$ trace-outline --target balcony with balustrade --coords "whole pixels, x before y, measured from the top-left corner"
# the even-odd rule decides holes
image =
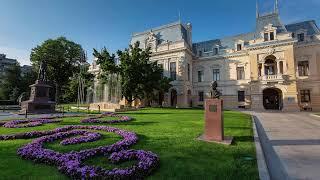
[[[274,83],[282,83],[285,81],[283,73],[283,62],[281,61],[276,62],[274,57],[273,59],[274,56],[271,56],[267,58],[264,63],[260,64],[259,65],[259,80],[263,83],[261,84]]]

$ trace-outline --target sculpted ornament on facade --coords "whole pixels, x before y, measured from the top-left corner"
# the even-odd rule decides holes
[[[268,54],[266,55],[273,55],[274,54],[276,50],[273,48],[269,48],[266,53]]]
[[[153,30],[151,30],[148,35],[148,36],[145,41],[146,41],[146,48],[149,47],[152,49],[150,50],[154,50],[157,46],[158,45],[157,42],[158,40],[156,36],[152,31]]]
[[[182,77],[185,71],[185,69],[187,66],[185,61],[185,57],[184,56],[180,57],[180,58],[178,62],[178,74]]]

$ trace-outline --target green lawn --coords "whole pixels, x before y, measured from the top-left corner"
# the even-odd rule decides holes
[[[197,141],[196,138],[203,133],[204,117],[203,110],[189,109],[191,110],[163,109],[144,109],[139,111],[124,113],[135,118],[132,122],[110,125],[135,132],[139,137],[139,142],[131,148],[151,151],[160,156],[160,167],[147,179],[258,179],[258,174],[255,156],[255,150],[252,135],[252,126],[250,116],[239,112],[229,111],[225,111],[225,134],[234,137],[234,143],[230,146],[216,144]],[[68,179],[54,167],[41,164],[36,164],[28,160],[22,160],[16,153],[17,149],[32,140],[14,140],[10,141],[0,141],[0,179]],[[117,135],[109,133],[102,133],[103,137],[100,141],[62,147],[56,142],[49,144],[45,147],[62,152],[67,152],[71,150],[79,150],[113,143],[121,139]],[[80,118],[68,118],[58,124],[47,124],[40,127],[16,129],[0,128],[0,134],[6,134],[36,130],[44,130],[53,129],[59,126],[74,124],[79,124]],[[136,162],[126,162],[117,166],[109,163],[106,157],[96,157],[85,162],[89,164],[95,164],[106,168],[125,167]],[[252,161],[249,157],[254,158]]]

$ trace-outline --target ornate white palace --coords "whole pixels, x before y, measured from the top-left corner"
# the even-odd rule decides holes
[[[176,22],[132,35],[131,44],[139,40],[141,48],[152,47],[152,61],[156,61],[164,68],[164,75],[171,78],[173,87],[163,98],[158,98],[165,100],[157,103],[167,106],[183,108],[202,106],[205,98],[210,97],[210,83],[218,80],[219,89],[222,93],[225,108],[245,108],[257,110],[268,109],[289,111],[308,110],[320,110],[320,32],[315,22],[311,20],[290,24],[283,24],[280,19],[276,1],[275,9],[271,13],[260,15],[257,9],[256,27],[253,32],[246,33],[224,38],[195,43],[192,42],[192,25]],[[90,68],[90,72],[99,72],[99,68],[94,63]]]

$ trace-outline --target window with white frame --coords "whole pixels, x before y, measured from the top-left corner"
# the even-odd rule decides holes
[[[300,90],[300,94],[301,102],[303,103],[307,103],[311,102],[311,99],[310,90]]]
[[[176,80],[176,62],[170,62],[170,77],[172,80]]]
[[[213,69],[213,81],[219,81],[220,79],[220,69]]]
[[[237,80],[244,80],[245,78],[245,74],[244,67],[237,67]]]
[[[204,80],[204,72],[202,71],[198,71],[198,82],[203,82]]]
[[[298,70],[299,76],[308,76],[309,74],[309,62],[307,61],[299,61],[298,64]]]
[[[237,44],[237,51],[241,51],[242,49],[242,44]]]

